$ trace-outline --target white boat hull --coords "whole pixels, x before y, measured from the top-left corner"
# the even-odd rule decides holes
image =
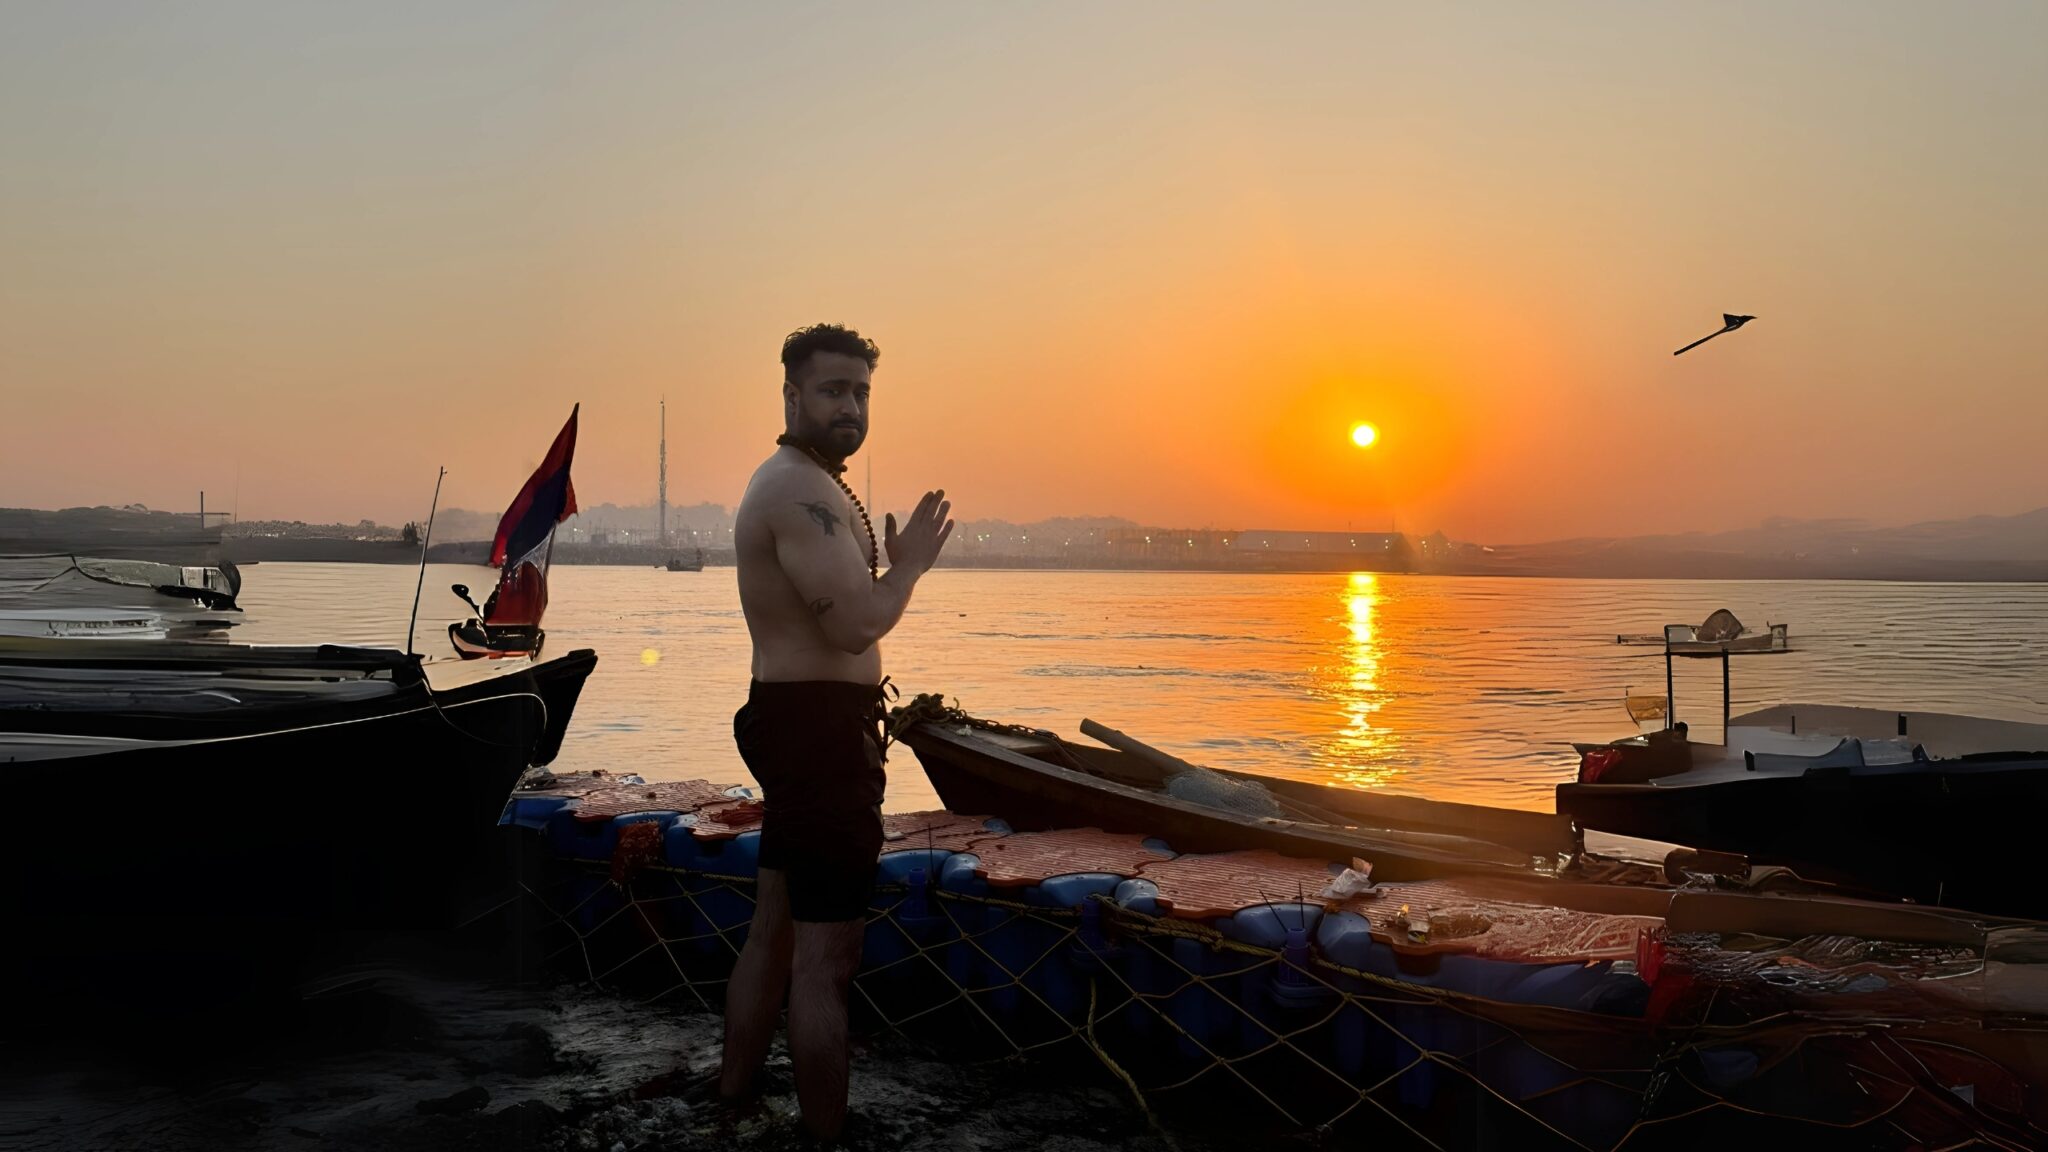
[[[168,628],[161,614],[148,610],[108,608],[32,608],[0,610],[0,636],[70,639],[166,639]]]

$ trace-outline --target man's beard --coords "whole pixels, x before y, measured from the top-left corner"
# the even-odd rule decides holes
[[[796,434],[797,438],[824,456],[842,462],[857,452],[864,442],[866,430],[864,426],[817,424],[800,418]]]

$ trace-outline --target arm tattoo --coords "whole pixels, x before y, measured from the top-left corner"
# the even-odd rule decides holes
[[[826,536],[834,536],[834,524],[846,523],[830,506],[821,501],[797,502],[806,510],[812,521],[820,526]]]
[[[811,601],[810,606],[815,615],[822,615],[833,607],[834,601],[829,596]]]

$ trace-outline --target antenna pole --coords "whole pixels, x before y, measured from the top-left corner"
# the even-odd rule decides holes
[[[665,395],[661,401],[658,496],[659,509],[658,536],[660,546],[664,548],[668,546],[669,538],[666,522],[667,505],[666,490]]]
[[[444,467],[439,469],[427,527],[422,536],[419,572],[416,584],[416,594],[408,629],[406,652],[408,656],[416,655],[413,650],[414,635],[427,562],[427,551],[431,536],[431,532],[438,504],[438,494],[446,472]]]

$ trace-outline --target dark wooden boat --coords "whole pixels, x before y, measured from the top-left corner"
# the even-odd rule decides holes
[[[1279,814],[1259,815],[1178,798],[1166,789],[1176,767],[1154,755],[1068,742],[1051,733],[933,719],[898,726],[899,738],[913,749],[944,804],[953,811],[993,814],[1024,830],[1086,825],[1159,837],[1180,852],[1211,852],[1256,848],[1342,861],[1358,856],[1372,861],[1375,877],[1394,880],[1464,874],[1551,876],[1578,851],[1569,821],[1541,814],[1373,795],[1261,777]],[[1238,781],[1255,779],[1238,774],[1217,774]],[[1088,731],[1126,739],[1090,725]]]
[[[343,646],[260,646],[162,641],[88,641],[0,638],[0,780],[7,780],[10,767],[57,760],[79,769],[77,758],[228,750],[227,741],[280,737],[299,729],[319,730],[348,751],[363,752],[353,725],[426,714],[451,735],[466,731],[453,722],[457,712],[495,702],[535,711],[535,717],[490,740],[520,764],[502,788],[484,787],[489,817],[524,767],[553,760],[596,654],[582,649],[546,662],[518,661],[475,667],[445,662],[429,665],[400,651]]]
[[[290,969],[316,936],[448,924],[492,847],[496,819],[523,771],[554,759],[596,655],[584,649],[544,662],[422,663],[401,652],[331,646],[280,648],[156,641],[0,641],[0,795],[7,827],[0,839],[0,908],[12,940],[0,975],[64,984],[88,998],[111,996],[141,977],[204,997],[204,988]]]
[[[2048,808],[2048,727],[1936,714],[1788,705],[1733,718],[1724,745],[1691,743],[1675,730],[1606,745],[1581,745],[1580,779],[1556,786],[1556,808],[1580,827],[1722,850],[1793,868],[1803,876],[1857,886],[1922,903],[2011,916],[2048,919],[2048,894],[2034,879],[2038,814]]]

